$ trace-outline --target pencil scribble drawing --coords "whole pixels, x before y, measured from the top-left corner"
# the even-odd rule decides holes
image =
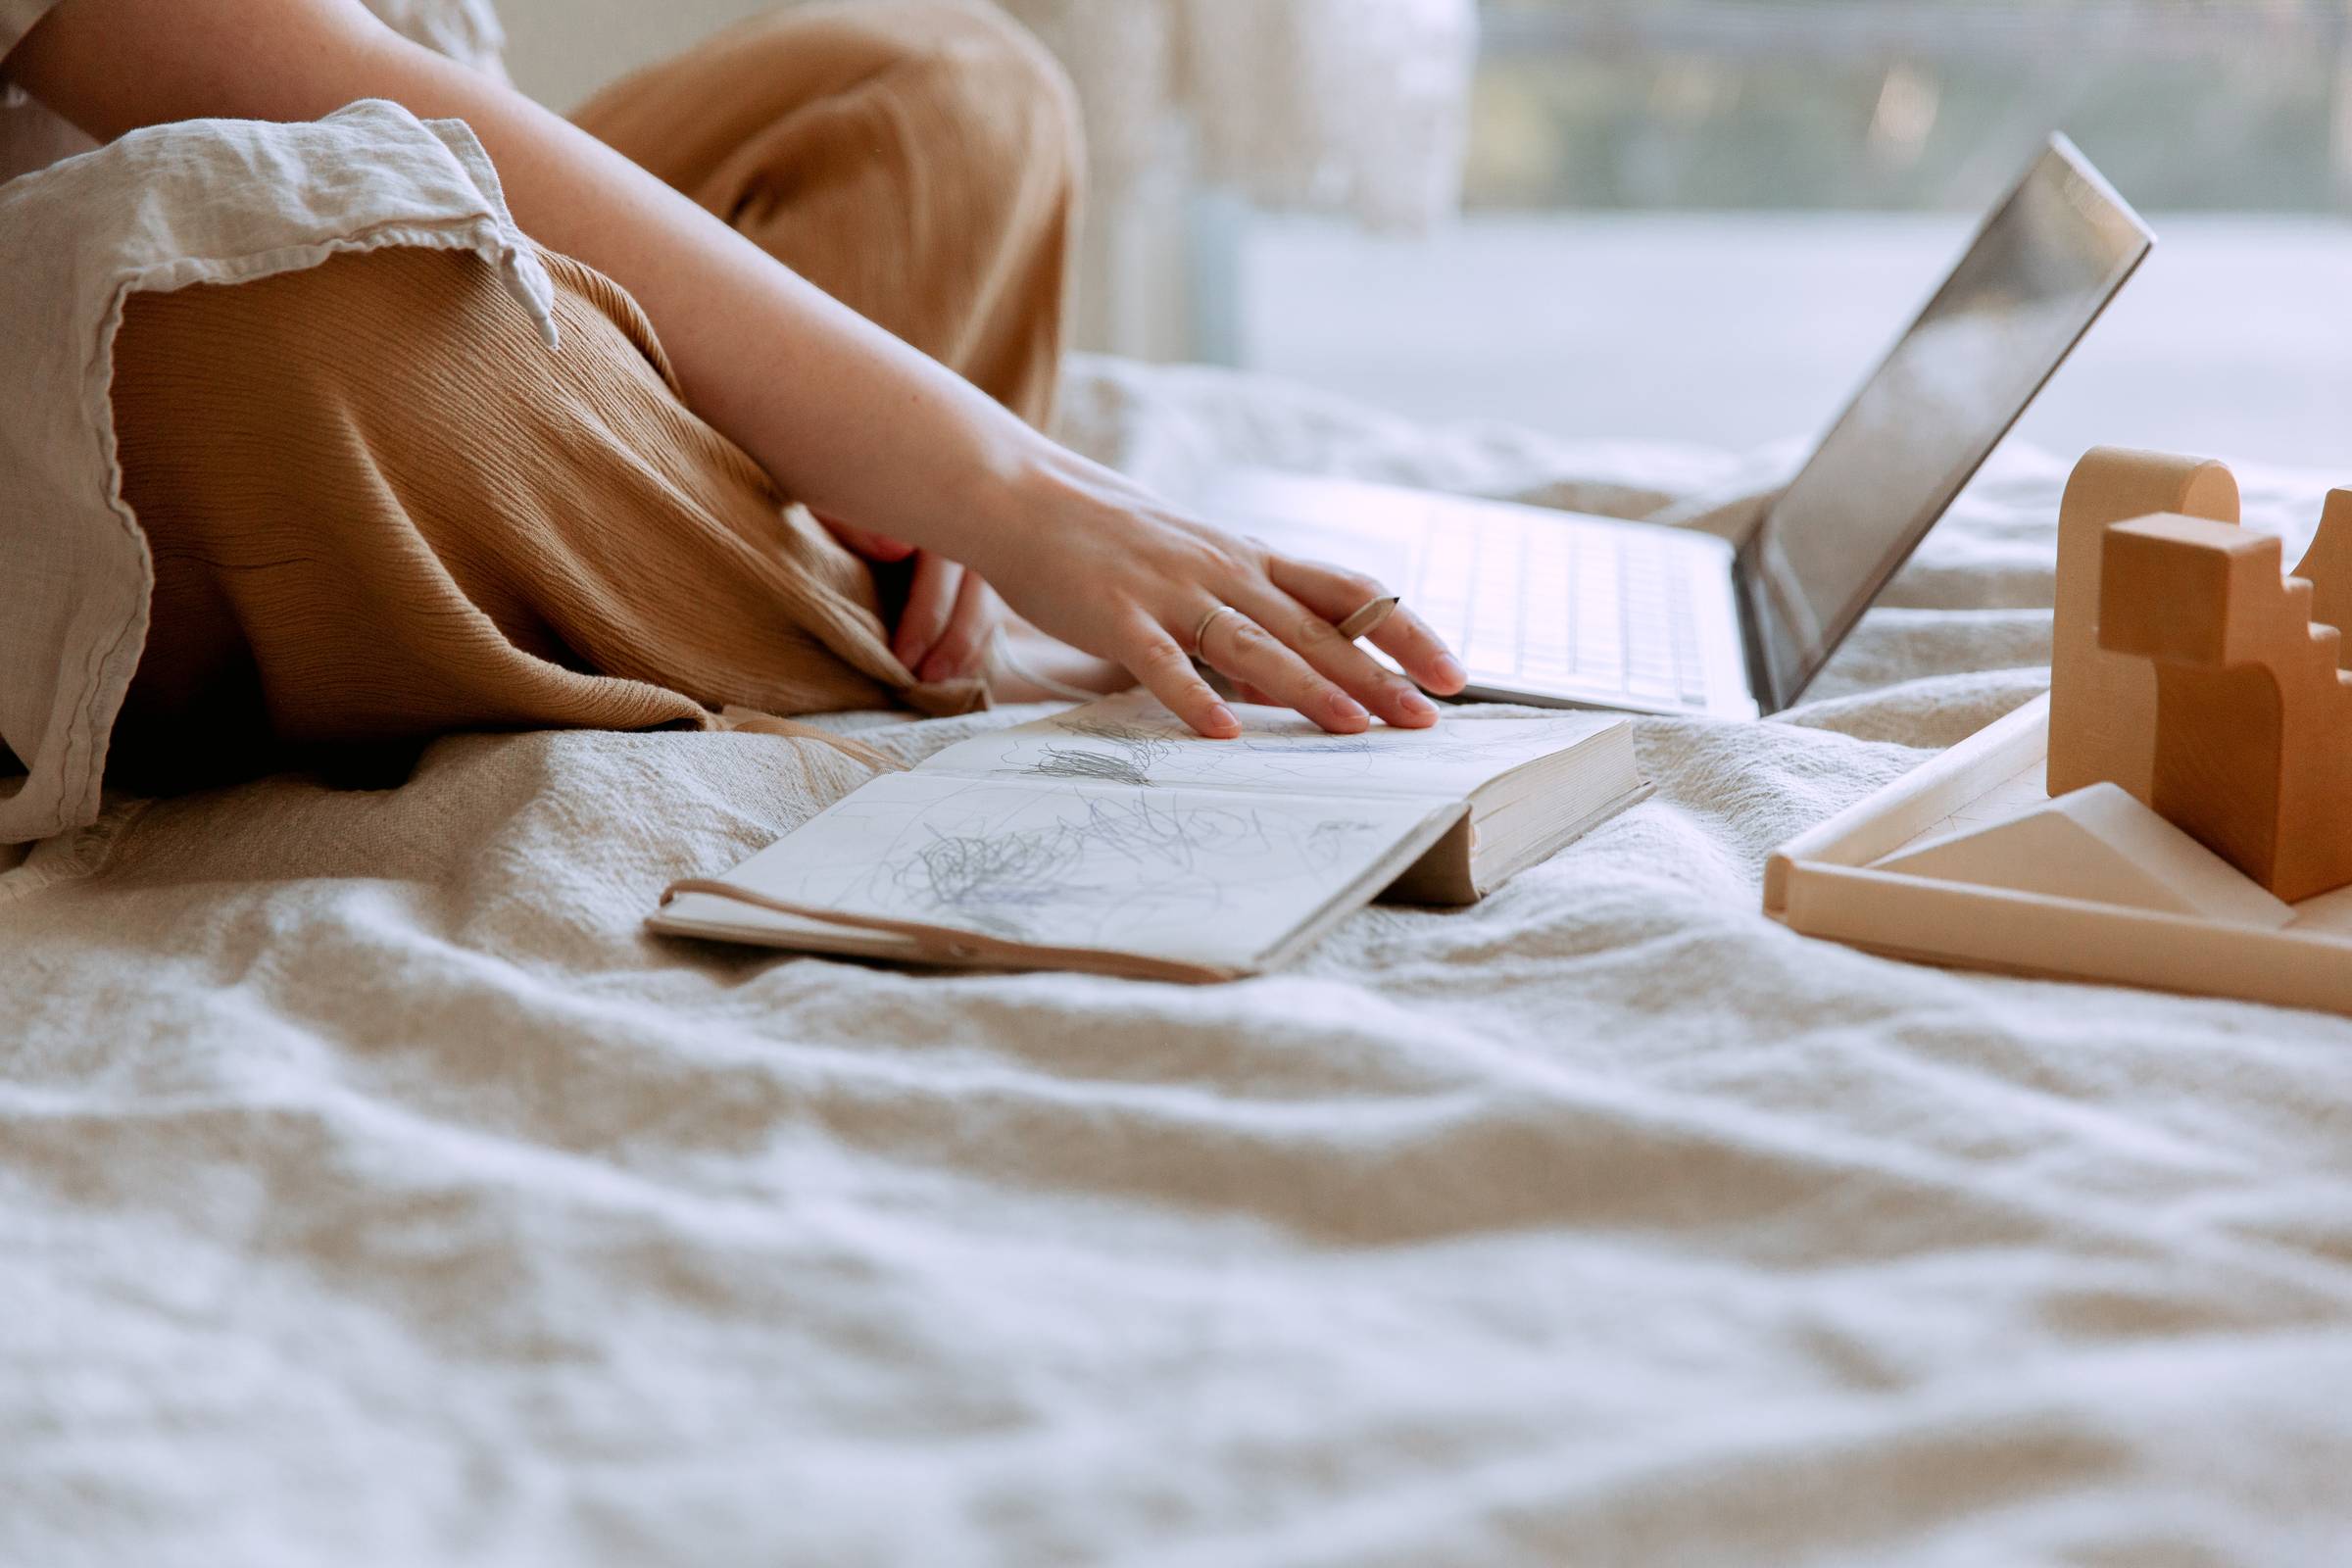
[[[1063,748],[1049,748],[1027,770],[1039,776],[1098,781],[1148,787],[1152,783],[1151,776],[1129,756],[1123,753],[1109,754]]]
[[[1292,735],[1258,736],[1245,734],[1232,744],[1250,752],[1285,756],[1372,754],[1383,748],[1368,733],[1357,735]]]
[[[931,825],[927,842],[884,861],[877,874],[897,895],[929,912],[948,915],[1014,940],[1031,940],[1048,912],[1061,920],[1087,910],[1101,923],[1140,906],[1181,907],[1211,918],[1224,908],[1226,889],[1218,875],[1237,850],[1276,848],[1256,810],[1220,806],[1171,805],[1150,796],[1114,800],[1087,794],[1071,799],[1079,813],[1032,827],[1001,831],[947,832]],[[1318,865],[1338,851],[1299,846]]]
[[[1061,898],[1066,877],[1084,851],[1082,846],[1056,831],[1015,833],[1002,836],[949,835],[933,830],[932,841],[890,868],[902,886],[925,898],[935,908],[958,914],[991,931],[1018,939],[1028,933],[1020,914]]]
[[[1158,871],[1195,871],[1201,852],[1228,852],[1247,839],[1265,847],[1265,829],[1254,810],[1217,807],[1167,808],[1146,797],[1131,802],[1088,801],[1088,821],[1071,829],[1106,852]]]
[[[1301,843],[1301,853],[1308,863],[1318,869],[1325,869],[1338,862],[1347,852],[1350,842],[1358,835],[1379,830],[1379,823],[1357,819],[1332,819],[1315,824]]]
[[[1076,748],[1051,747],[1027,771],[1043,776],[1113,782],[1145,787],[1152,785],[1152,768],[1175,744],[1168,738],[1137,727],[1113,722],[1066,721],[1058,726],[1063,732],[1080,739],[1100,741],[1111,747],[1108,752]]]

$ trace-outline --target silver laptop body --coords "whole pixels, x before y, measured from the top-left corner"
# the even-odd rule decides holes
[[[1292,553],[1368,571],[1404,598],[1464,660],[1474,699],[1748,718],[1791,706],[2147,254],[2154,236],[2066,137],[2055,135],[1983,225],[1956,267],[1751,532],[1738,544],[1695,531],[1413,490],[1241,469],[1216,474],[1196,499],[1205,516]]]

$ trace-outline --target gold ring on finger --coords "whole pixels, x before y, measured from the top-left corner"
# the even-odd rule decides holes
[[[1212,625],[1222,616],[1230,614],[1239,616],[1242,612],[1230,605],[1220,603],[1206,612],[1197,627],[1194,639],[1194,653],[1196,658],[1205,658],[1205,640]]]

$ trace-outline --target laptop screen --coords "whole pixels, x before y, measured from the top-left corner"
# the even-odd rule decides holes
[[[1849,406],[1741,552],[1741,583],[1756,647],[1757,695],[1769,711],[1794,701],[2145,255],[2153,236],[2064,137],[2056,137],[1993,213],[1954,270]]]

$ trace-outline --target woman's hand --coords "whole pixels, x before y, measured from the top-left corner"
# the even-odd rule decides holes
[[[1007,487],[1007,510],[964,548],[968,563],[997,584],[1011,607],[1042,630],[1126,667],[1174,713],[1204,736],[1238,735],[1240,722],[1194,667],[1196,657],[1232,680],[1298,711],[1335,734],[1361,732],[1374,716],[1402,727],[1425,727],[1437,721],[1438,710],[1412,683],[1448,696],[1465,684],[1465,672],[1419,618],[1401,607],[1372,637],[1413,679],[1399,678],[1337,632],[1335,624],[1386,591],[1358,574],[1277,555],[1261,544],[1188,517],[1117,474],[1065,451],[1042,445],[1039,464]]]
[[[892,641],[892,653],[918,680],[930,683],[978,673],[1004,615],[1003,603],[982,577],[945,557],[888,536],[856,528],[822,516],[818,519],[851,551],[872,564],[889,564],[913,560],[908,590]]]

